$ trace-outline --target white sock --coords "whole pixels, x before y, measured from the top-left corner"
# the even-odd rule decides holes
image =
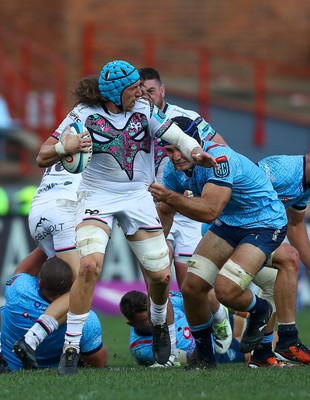
[[[82,334],[82,331],[86,321],[89,314],[89,312],[83,314],[77,315],[70,312],[68,312],[67,315],[67,329],[65,335],[65,340],[63,349],[64,353],[68,347],[74,347],[79,353],[80,349],[80,342]]]
[[[153,324],[154,325],[159,325],[165,322],[166,320],[167,314],[167,310],[168,298],[164,305],[158,305],[153,302],[151,298],[150,299],[150,309],[151,321]]]
[[[176,345],[176,334],[175,325],[174,323],[168,326],[169,330],[170,339],[171,343],[171,354],[173,354],[178,360],[178,353]]]
[[[28,345],[35,351],[38,346],[49,334],[58,329],[58,324],[57,320],[53,317],[45,314],[42,314],[37,321],[28,331],[25,336],[25,340]]]
[[[223,305],[220,303],[219,309],[217,310],[215,314],[213,314],[213,319],[214,317],[213,323],[221,323],[227,316],[226,311]]]

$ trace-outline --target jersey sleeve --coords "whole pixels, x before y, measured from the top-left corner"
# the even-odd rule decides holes
[[[131,327],[130,332],[130,352],[137,364],[146,366],[151,365],[155,362],[152,347],[152,336],[145,336],[137,335],[133,327]]]
[[[205,141],[211,141],[214,137],[216,133],[216,132],[208,122],[204,120],[201,116],[197,115],[199,116],[195,119],[195,122],[197,126],[200,138]]]
[[[36,278],[28,274],[24,273],[20,273],[13,276],[7,280],[5,288],[5,294],[6,302],[9,303],[18,303],[23,296],[23,295],[26,291],[30,284],[32,286],[37,280]]]
[[[88,355],[92,354],[99,350],[103,346],[102,333],[102,329],[100,321],[94,311],[90,310],[90,312],[82,332],[81,345],[81,354]]]

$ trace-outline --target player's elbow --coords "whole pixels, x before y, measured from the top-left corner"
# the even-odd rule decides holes
[[[202,214],[201,222],[210,224],[212,223],[219,217],[220,213],[218,210],[213,209],[209,209],[207,212]]]
[[[82,366],[86,367],[101,368],[105,367],[107,364],[108,359],[108,355],[107,348],[103,345],[101,349],[95,353],[91,355],[85,355],[81,354],[81,356]]]

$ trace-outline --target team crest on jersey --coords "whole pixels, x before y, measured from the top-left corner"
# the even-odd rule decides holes
[[[228,160],[226,156],[221,156],[217,158],[216,159],[219,168],[217,169],[214,167],[213,166],[215,176],[220,178],[224,178],[228,176],[229,176],[230,172],[229,164]]]
[[[158,115],[160,119],[164,120],[166,117],[166,116],[159,108],[157,111],[157,115]]]
[[[106,153],[112,155],[121,167],[121,169],[125,171],[131,181],[133,178],[133,168],[135,157],[139,151],[143,151],[146,153],[150,153],[152,140],[149,132],[147,119],[145,115],[137,112],[132,114],[124,127],[120,129],[115,128],[105,117],[99,114],[90,115],[86,120],[85,124],[92,136],[93,148],[93,153]]]

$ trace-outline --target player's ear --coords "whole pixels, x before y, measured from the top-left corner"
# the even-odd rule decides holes
[[[166,89],[164,84],[162,84],[161,87],[161,92],[163,97],[165,97],[165,93]]]

